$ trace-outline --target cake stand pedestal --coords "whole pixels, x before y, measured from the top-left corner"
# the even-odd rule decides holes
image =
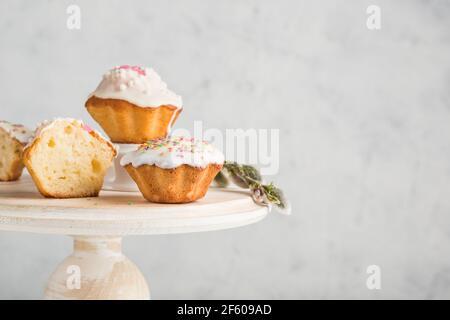
[[[19,184],[0,183],[0,230],[68,235],[74,238],[74,251],[56,269],[49,279],[45,292],[45,299],[150,299],[150,294],[146,280],[135,264],[123,255],[121,248],[122,237],[128,235],[142,235],[183,233],[218,230],[243,226],[262,220],[268,213],[267,208],[256,205],[248,194],[240,190],[211,188],[205,198],[194,203],[179,205],[151,204],[143,199],[140,193],[128,192],[102,191],[99,198],[63,199],[45,199],[36,192],[28,177],[24,177]]]

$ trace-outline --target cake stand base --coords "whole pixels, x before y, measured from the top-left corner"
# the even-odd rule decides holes
[[[150,299],[149,289],[146,280],[136,265],[123,255],[121,245],[122,237],[112,237],[76,236],[74,239],[74,252],[62,262],[51,276],[48,282],[45,292],[45,299],[97,300],[125,300],[129,299],[138,300],[146,300]]]
[[[24,189],[12,188],[10,184],[0,184],[0,231],[30,232],[47,234],[68,235],[74,237],[74,249],[72,254],[63,261],[49,279],[45,292],[45,299],[150,299],[148,286],[142,274],[136,266],[122,254],[121,238],[128,235],[146,235],[177,234],[221,230],[239,227],[258,222],[265,218],[269,212],[267,208],[254,203],[249,193],[240,189],[221,189],[211,188],[203,199],[192,203],[179,205],[150,203],[144,199],[140,193],[126,192],[104,191],[96,198],[52,199],[44,198],[33,189],[29,189],[26,180],[22,180]]]

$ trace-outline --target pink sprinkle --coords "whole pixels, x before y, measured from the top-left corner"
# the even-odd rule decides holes
[[[145,70],[138,66],[137,66],[124,65],[120,66],[116,69],[122,69],[126,70],[130,69],[136,72],[141,75],[145,76],[146,74]]]
[[[90,133],[94,130],[92,128],[85,124],[83,124],[82,128],[89,133]]]

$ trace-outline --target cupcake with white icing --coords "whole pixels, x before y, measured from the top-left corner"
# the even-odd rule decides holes
[[[212,181],[223,166],[224,158],[223,153],[206,142],[183,137],[173,137],[163,139],[151,140],[143,144],[135,151],[128,153],[121,159],[121,163],[136,183],[145,198],[150,202],[163,203],[185,203],[192,202],[204,197]]]
[[[33,131],[19,124],[12,124],[6,121],[0,121],[0,181],[14,181],[20,178],[22,174],[24,166],[23,161],[23,151],[24,147],[33,136]]]
[[[100,125],[113,142],[120,143],[142,143],[148,140],[166,137],[182,109],[182,101],[181,97],[170,91],[157,73],[152,69],[135,66],[123,65],[112,69],[106,73],[95,91],[91,94],[86,103],[86,108],[91,115]]]

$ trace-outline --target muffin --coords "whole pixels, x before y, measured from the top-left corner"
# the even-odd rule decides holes
[[[144,197],[150,202],[163,203],[186,203],[195,201],[205,196],[209,186],[224,164],[224,157],[222,153],[211,145],[205,142],[183,137],[174,137],[162,139],[151,140],[143,144],[135,151],[127,153],[121,160],[121,164],[136,183]]]
[[[22,160],[23,150],[25,145],[33,137],[33,132],[22,125],[12,124],[6,121],[0,121],[0,181],[14,181],[19,179],[22,174],[24,166]]]
[[[96,120],[113,142],[117,143],[138,144],[143,143],[148,140],[162,138],[167,136],[180,113],[182,109],[182,101],[181,97],[170,91],[160,77],[153,69],[126,65],[116,67],[106,73],[97,88],[90,96],[85,105],[91,116]]]
[[[116,155],[116,150],[110,142],[101,137],[99,133],[75,119],[57,119],[41,125],[38,129],[35,137],[25,148],[23,156],[24,163],[31,175],[38,189],[43,196],[54,198],[74,198],[98,196],[107,170],[111,165],[113,159]]]

